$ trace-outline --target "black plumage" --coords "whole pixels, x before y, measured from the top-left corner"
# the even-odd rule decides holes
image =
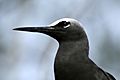
[[[89,44],[87,36],[81,24],[76,20],[68,18],[63,18],[65,19],[61,19],[45,27],[28,27],[16,28],[13,30],[27,31],[34,32],[38,32],[46,34],[52,37],[58,41],[59,43],[59,47],[58,51],[56,55],[54,67],[55,73],[55,80],[115,80],[115,78],[110,74],[106,72],[101,69],[88,57],[89,53]]]

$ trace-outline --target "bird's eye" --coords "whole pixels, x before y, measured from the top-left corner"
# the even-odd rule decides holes
[[[59,22],[56,26],[58,27],[67,28],[70,24],[70,22],[63,21]]]
[[[60,22],[64,25],[62,26],[67,26],[68,24],[68,22],[64,21]]]

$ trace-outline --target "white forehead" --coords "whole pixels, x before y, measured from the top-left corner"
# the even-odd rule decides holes
[[[79,21],[76,20],[71,18],[63,18],[61,19],[60,19],[50,24],[50,26],[53,26],[57,24],[62,21],[64,21],[72,23],[79,24]]]

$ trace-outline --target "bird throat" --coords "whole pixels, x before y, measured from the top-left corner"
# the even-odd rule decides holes
[[[60,43],[60,45],[57,53],[56,56],[55,62],[57,63],[62,62],[62,63],[65,62],[78,62],[82,63],[83,62],[88,61],[89,46],[88,41],[83,39],[84,40],[78,41],[74,41],[64,42]]]

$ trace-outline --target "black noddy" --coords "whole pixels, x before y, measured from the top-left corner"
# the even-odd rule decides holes
[[[101,69],[88,57],[89,51],[89,44],[87,36],[82,26],[77,20],[69,18],[64,18],[59,20],[58,20],[49,25],[42,27],[23,27],[12,29],[15,30],[23,31],[36,32],[43,33],[48,35],[52,37],[58,41],[59,43],[59,47],[58,51],[56,55],[54,66],[55,76],[55,80],[116,80],[112,75],[106,72]]]

